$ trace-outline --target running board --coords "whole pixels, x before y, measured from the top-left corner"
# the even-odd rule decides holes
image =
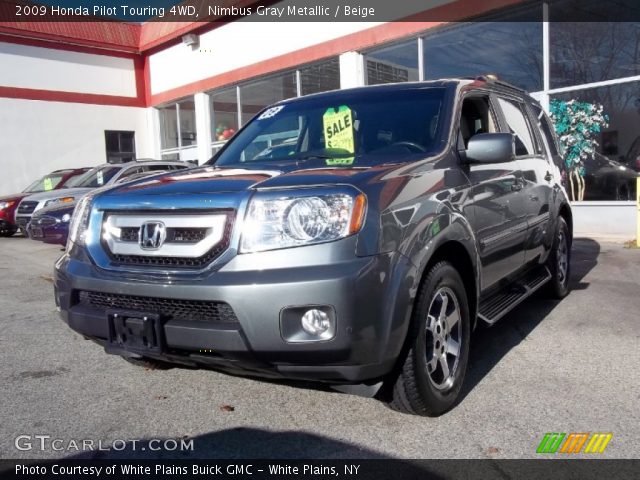
[[[521,278],[514,283],[495,293],[480,302],[478,317],[480,319],[489,325],[492,325],[527,298],[544,285],[552,278],[549,270],[545,267],[537,269]]]

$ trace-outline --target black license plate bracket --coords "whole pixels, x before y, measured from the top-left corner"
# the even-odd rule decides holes
[[[108,341],[110,349],[117,350],[122,350],[135,353],[158,353],[162,352],[164,344],[163,330],[160,315],[152,313],[147,313],[134,311],[114,310],[108,310],[107,317],[109,336]]]

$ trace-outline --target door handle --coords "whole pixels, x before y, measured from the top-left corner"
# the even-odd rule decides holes
[[[545,181],[549,182],[554,178],[553,174],[548,171],[547,170],[545,177],[544,176]]]

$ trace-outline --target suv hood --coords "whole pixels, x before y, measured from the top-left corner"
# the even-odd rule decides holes
[[[29,195],[28,193],[23,193],[19,194],[15,194],[3,196],[0,196],[0,202],[9,201],[19,201],[23,198]]]
[[[300,169],[294,166],[280,166],[276,169],[244,168],[231,168],[208,166],[181,172],[174,172],[150,179],[146,179],[113,188],[101,195],[102,197],[152,195],[186,195],[236,193],[258,188],[280,188],[343,184],[358,184],[399,166],[399,164],[373,167],[336,168],[330,167]]]
[[[67,196],[73,196],[77,198],[92,190],[91,188],[68,188],[66,189],[62,189],[52,190],[35,194],[28,195],[24,200],[31,201],[36,201],[40,202],[54,199]]]

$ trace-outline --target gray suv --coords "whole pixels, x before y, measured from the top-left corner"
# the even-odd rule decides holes
[[[483,77],[377,86],[330,92],[284,101],[261,111],[203,167],[141,180],[83,197],[74,214],[67,251],[55,264],[55,298],[63,319],[75,331],[135,363],[202,365],[242,375],[321,381],[339,390],[379,398],[400,411],[422,415],[440,415],[456,403],[467,369],[472,330],[480,323],[491,325],[541,287],[557,298],[567,294],[573,218],[559,169],[562,163],[551,124],[538,103],[524,92],[499,81]]]

